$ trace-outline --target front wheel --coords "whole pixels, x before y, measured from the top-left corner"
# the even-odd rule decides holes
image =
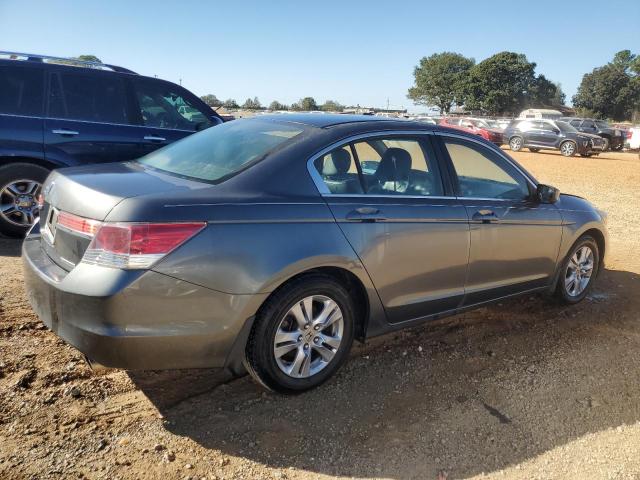
[[[564,141],[560,146],[560,151],[563,156],[570,157],[575,155],[577,149],[576,144],[572,141]]]
[[[585,235],[576,242],[563,262],[560,272],[556,289],[556,295],[563,303],[572,304],[578,303],[586,297],[600,266],[600,256],[598,246],[596,242],[591,236]]]
[[[509,141],[509,146],[511,150],[517,152],[523,149],[523,139],[520,137],[512,137]]]
[[[245,364],[251,376],[267,389],[283,393],[299,393],[318,386],[330,378],[345,361],[351,347],[354,334],[355,308],[347,289],[332,277],[321,274],[309,274],[294,280],[280,289],[260,308],[248,340],[245,355]]]
[[[46,168],[28,163],[11,163],[0,168],[0,234],[16,237],[23,236],[38,216],[37,198],[40,192],[41,187],[49,173]]]

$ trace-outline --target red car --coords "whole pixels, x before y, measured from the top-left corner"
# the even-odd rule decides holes
[[[501,130],[496,125],[495,127],[490,124],[491,120],[466,118],[447,117],[440,120],[440,125],[447,126],[456,129],[476,134],[493,143],[499,146],[503,144],[503,135]]]

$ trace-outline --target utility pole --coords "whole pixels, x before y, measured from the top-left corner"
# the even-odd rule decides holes
[[[179,79],[179,84],[182,85],[182,78]]]
[[[387,111],[389,111],[389,98],[387,98]]]

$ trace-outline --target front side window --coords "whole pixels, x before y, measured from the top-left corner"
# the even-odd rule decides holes
[[[0,113],[16,115],[35,116],[42,114],[43,87],[43,74],[42,70],[35,68],[31,68],[8,66],[2,66],[0,69]]]
[[[193,131],[207,127],[212,124],[211,120],[204,112],[200,111],[188,97],[177,89],[163,82],[143,81],[135,81],[135,88],[136,95],[144,125],[152,127]]]
[[[58,76],[53,76],[49,100],[49,117],[106,123],[128,124],[127,104],[124,81],[120,78],[112,75],[86,75],[75,73],[62,73]]]
[[[530,193],[526,179],[515,168],[485,147],[461,140],[455,139],[444,140],[447,151],[452,162],[457,176],[460,196],[471,198],[521,200],[529,197]]]
[[[214,183],[218,183],[260,161],[276,148],[282,146],[303,132],[303,126],[252,120],[237,120],[194,134],[137,160],[144,165],[180,176]]]

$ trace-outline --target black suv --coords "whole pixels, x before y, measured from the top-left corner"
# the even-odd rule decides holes
[[[201,129],[222,123],[222,119],[200,99],[182,87],[160,79],[141,76],[125,68],[99,63],[0,51],[0,233],[21,236],[34,221],[38,211],[37,200],[41,185],[51,169],[68,166],[135,159]]]
[[[563,156],[572,156],[577,153],[586,157],[596,154],[604,150],[605,140],[596,135],[580,132],[567,122],[557,120],[539,119],[514,119],[503,133],[505,141],[509,144],[511,150],[518,151],[525,147],[534,152],[544,149],[559,149]]]
[[[587,118],[567,117],[563,117],[561,120],[569,123],[579,131],[586,133],[595,134],[601,137],[605,140],[605,146],[604,150],[620,150],[623,148],[625,140],[625,135],[623,131],[615,128],[603,120]]]

